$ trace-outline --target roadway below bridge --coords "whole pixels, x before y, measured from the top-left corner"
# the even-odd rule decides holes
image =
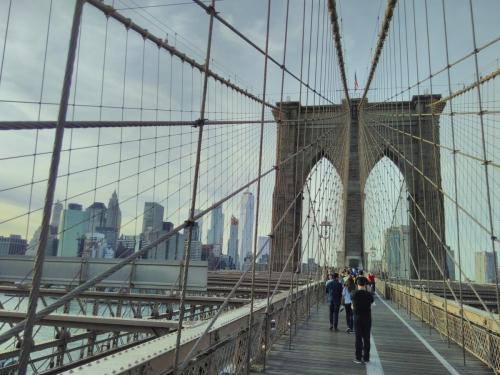
[[[418,375],[469,374],[473,375],[492,374],[491,370],[483,363],[470,354],[466,352],[466,366],[463,365],[462,349],[454,343],[448,344],[447,339],[423,324],[389,301],[376,297],[375,304],[372,308],[372,330],[370,362],[365,364],[354,364],[354,334],[346,333],[345,315],[342,313],[339,320],[339,331],[329,331],[328,304],[320,304],[318,310],[314,309],[309,319],[300,324],[291,341],[289,335],[284,335],[271,349],[264,374],[272,375],[301,374],[329,375],[333,373],[368,375],[387,375],[414,374]]]

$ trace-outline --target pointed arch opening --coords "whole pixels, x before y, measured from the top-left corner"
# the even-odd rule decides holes
[[[404,175],[404,171],[393,156],[392,154],[384,155],[373,167],[365,183],[363,194],[364,200],[363,220],[364,224],[365,263],[369,269],[379,274],[384,273],[391,277],[407,279],[411,277],[414,260],[411,253],[411,245],[412,237],[409,212],[408,191],[408,182]]]
[[[303,226],[301,230],[302,237],[301,246],[301,268],[303,273],[313,273],[324,267],[331,268],[340,265],[338,260],[344,258],[344,237],[345,217],[344,188],[339,172],[324,152],[319,152],[311,161],[311,167],[308,174],[304,176],[302,208]]]

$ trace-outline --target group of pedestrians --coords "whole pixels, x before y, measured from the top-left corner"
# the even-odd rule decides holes
[[[345,268],[340,275],[336,272],[328,275],[328,279],[326,283],[326,289],[327,299],[329,306],[329,312],[330,330],[338,331],[339,313],[345,310],[347,333],[355,333],[355,357],[354,362],[360,364],[364,362],[369,362],[370,358],[371,307],[374,301],[373,294],[375,290],[375,276],[371,273],[364,277],[363,270]]]

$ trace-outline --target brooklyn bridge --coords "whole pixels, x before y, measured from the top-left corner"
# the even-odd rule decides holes
[[[493,1],[456,0],[155,0],[3,0],[0,9],[0,374],[333,374],[498,374],[500,370],[499,288],[500,174],[500,47],[499,4]],[[340,311],[339,329],[328,328],[329,302],[324,284],[332,274],[374,274],[370,359],[355,360],[355,335]]]

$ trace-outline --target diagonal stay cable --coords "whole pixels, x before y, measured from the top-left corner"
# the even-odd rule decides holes
[[[171,230],[137,252],[132,254],[118,263],[72,290],[50,305],[36,313],[34,322],[38,321],[84,291],[100,282],[116,272],[127,264],[147,253],[151,249],[157,246],[170,238],[180,231],[189,226],[189,222],[187,221]],[[292,160],[303,152],[305,152],[322,139],[318,138],[315,142],[305,146],[295,153],[290,155],[279,163],[235,190],[206,209],[193,216],[193,221],[200,219],[206,214],[251,186],[260,178],[264,177]],[[0,343],[3,343],[15,334],[22,331],[27,321],[23,320],[10,329],[0,334]]]

